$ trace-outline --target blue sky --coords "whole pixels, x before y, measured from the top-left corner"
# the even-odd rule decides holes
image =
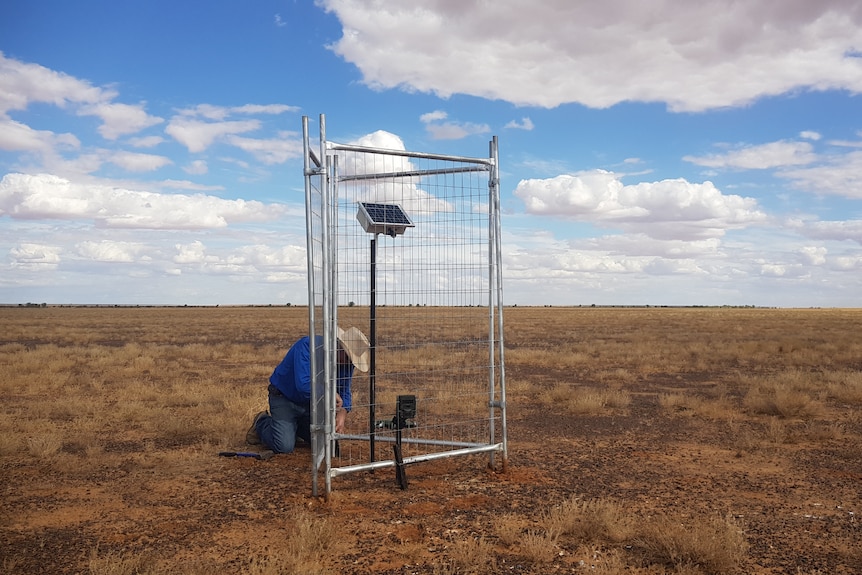
[[[375,0],[149,2],[8,0],[0,5],[0,303],[201,304],[302,304],[306,299],[300,117],[326,114],[328,139],[351,144],[375,132],[385,143],[415,151],[485,157],[491,137],[499,137],[502,186],[504,302],[521,305],[725,305],[859,307],[862,297],[862,2],[837,0],[575,1],[448,2],[443,0]]]

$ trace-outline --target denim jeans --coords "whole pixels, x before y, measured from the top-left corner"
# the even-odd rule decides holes
[[[257,432],[263,444],[276,453],[290,453],[294,450],[297,436],[310,444],[310,414],[308,405],[303,406],[289,400],[281,394],[270,390],[269,397],[270,416],[260,418],[256,426]]]

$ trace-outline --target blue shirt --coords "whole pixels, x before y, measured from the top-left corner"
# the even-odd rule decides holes
[[[269,379],[270,383],[274,386],[289,400],[300,405],[308,405],[311,398],[311,371],[309,338],[306,336],[297,341],[288,351],[284,358],[275,369]],[[344,408],[349,412],[352,406],[351,386],[353,371],[352,362],[345,365],[337,364],[337,377],[336,390],[342,399]],[[318,359],[320,363],[324,360],[322,336],[316,336]],[[318,368],[322,368],[319,362]]]

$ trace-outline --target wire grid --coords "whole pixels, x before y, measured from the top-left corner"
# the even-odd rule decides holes
[[[306,118],[303,123],[306,153],[306,194],[309,223],[309,276],[310,334],[322,335],[320,315],[336,316],[339,327],[356,326],[370,337],[374,349],[370,373],[355,371],[352,386],[352,411],[344,435],[313,430],[312,438],[338,439],[339,450],[331,449],[331,442],[313,445],[313,486],[317,495],[317,469],[325,460],[328,495],[332,476],[377,466],[374,462],[393,464],[393,444],[399,442],[403,459],[419,461],[440,456],[485,452],[502,451],[505,465],[505,384],[502,366],[502,322],[499,283],[499,204],[496,198],[496,141],[492,142],[492,159],[462,158],[340,145],[325,141],[325,124],[321,115],[321,161],[310,148]],[[366,232],[358,218],[359,202],[398,204],[414,225],[393,236]],[[400,395],[416,397],[416,415],[397,430],[396,409]],[[317,412],[317,421],[331,425],[334,414]],[[330,398],[329,411],[334,411],[334,399]],[[327,405],[319,397],[317,409]],[[331,348],[326,361],[334,362]],[[312,183],[321,175],[320,186]],[[317,241],[318,228],[323,241]]]
[[[375,253],[375,402],[370,402],[370,375],[354,375],[351,428],[366,432],[373,426],[375,450],[373,459],[370,454],[371,441],[342,441],[337,466],[391,458],[396,431],[393,427],[398,395],[415,395],[417,414],[402,431],[404,456],[489,443],[489,383],[494,362],[490,312],[488,171],[459,172],[464,163],[448,160],[396,157],[378,152],[347,152],[339,162],[338,210],[336,218],[339,325],[355,325],[368,335],[371,331],[371,259]],[[366,233],[357,220],[358,202],[398,203],[415,224],[396,237]],[[384,175],[404,172],[430,174],[395,178]],[[357,175],[381,174],[385,176],[350,180]]]

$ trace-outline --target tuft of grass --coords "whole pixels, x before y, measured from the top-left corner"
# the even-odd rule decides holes
[[[684,522],[667,516],[657,516],[639,525],[635,545],[642,551],[649,562],[676,568],[687,566],[697,566],[710,575],[724,575],[738,572],[749,549],[741,528],[731,516],[713,516],[706,518],[695,518]]]
[[[626,513],[624,507],[618,502],[607,499],[598,499],[584,500],[574,497],[545,513],[542,522],[548,532],[563,536],[570,537],[579,542],[597,542],[618,543],[626,540],[631,537],[633,530],[630,517]]]
[[[49,427],[44,430],[33,435],[27,438],[27,447],[30,455],[38,459],[49,458],[57,454],[63,446],[62,435],[56,430]]]
[[[825,409],[822,403],[812,395],[819,393],[818,384],[811,375],[797,370],[789,370],[779,374],[762,377],[749,377],[747,383],[751,386],[744,398],[743,402],[746,408],[756,414],[808,420],[822,415]]]
[[[100,553],[98,547],[91,551],[88,566],[90,575],[155,575],[159,572],[153,557],[146,554],[136,554],[129,552],[122,553],[114,552]]]
[[[628,407],[631,402],[631,395],[626,390],[588,388],[567,384],[560,383],[545,391],[540,398],[543,403],[550,406],[560,406],[568,413],[576,415],[597,415],[605,413],[610,409],[622,409]]]
[[[522,534],[520,544],[521,554],[526,558],[536,564],[545,564],[551,562],[557,556],[557,537],[553,534],[543,530],[532,529]]]

